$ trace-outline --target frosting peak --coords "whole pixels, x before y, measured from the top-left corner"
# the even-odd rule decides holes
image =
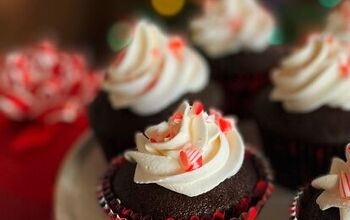
[[[192,49],[188,47],[182,38],[176,36],[170,37],[166,36],[157,26],[146,21],[140,21],[135,28],[133,36],[129,46],[117,56],[116,62],[110,67],[103,85],[104,90],[108,93],[110,101],[113,107],[117,109],[129,107],[134,112],[140,115],[149,115],[154,114],[164,109],[187,93],[196,92],[200,91],[207,85],[209,72],[207,65],[203,58],[196,52]]]
[[[275,22],[271,15],[254,0],[204,0],[203,15],[193,20],[191,24],[192,33],[194,42],[199,46],[210,56],[215,57],[219,57],[238,52],[238,51],[242,50],[261,51],[267,48],[269,44],[269,40],[274,30]]]
[[[338,158],[334,158],[331,165],[330,174],[320,177],[316,179],[312,182],[312,186],[316,188],[325,190],[321,194],[316,201],[322,211],[334,207],[339,208],[340,216],[340,220],[349,220],[350,218],[350,171],[350,144],[348,144],[346,148],[346,156],[347,160],[346,162]]]
[[[279,68],[274,71],[272,75],[272,79],[274,86],[271,96],[272,101],[281,101],[286,111],[300,113],[305,113],[313,111],[325,105],[336,108],[340,108],[346,110],[350,110],[350,57],[348,53],[348,49],[349,45],[339,41],[334,37],[330,35],[313,35],[303,47],[297,50],[290,56],[283,60]]]
[[[136,134],[137,151],[127,151],[125,154],[126,158],[137,163],[134,179],[136,183],[142,184],[155,183],[168,189],[191,197],[199,195],[211,190],[225,180],[236,174],[239,170],[243,162],[244,152],[244,145],[240,136],[236,130],[232,119],[222,117],[220,113],[216,111],[212,111],[210,115],[204,112],[202,104],[198,102],[191,106],[185,101],[170,118],[167,122],[163,122],[157,125],[147,128],[144,134],[140,133]]]
[[[326,33],[330,33],[337,37],[338,38],[345,41],[350,42],[350,1],[348,0],[343,0],[341,4],[332,11],[328,17],[327,20],[325,31]]]

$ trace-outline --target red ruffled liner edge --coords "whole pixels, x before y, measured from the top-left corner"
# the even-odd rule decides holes
[[[299,205],[301,204],[299,204],[301,196],[304,194],[304,189],[306,188],[301,188],[296,194],[293,199],[292,204],[289,209],[290,215],[290,219],[293,220],[298,220],[299,214]]]
[[[236,217],[230,218],[225,218],[225,212],[220,210],[216,211],[211,215],[198,216],[194,215],[187,219],[191,220],[222,220],[226,219],[235,220],[255,220],[261,210],[267,201],[274,189],[273,180],[274,180],[274,176],[267,159],[257,150],[250,148],[246,148],[246,155],[254,156],[256,160],[263,169],[263,173],[266,179],[260,179],[257,183],[255,187],[253,196],[251,198],[258,199],[253,206],[249,206],[250,198],[246,197],[241,198],[240,203],[235,206],[237,207],[232,207],[235,211],[244,210],[237,219]],[[134,211],[122,205],[122,201],[116,196],[112,189],[111,179],[116,171],[123,165],[126,160],[123,156],[118,156],[113,159],[107,172],[102,179],[98,189],[98,197],[100,206],[108,216],[110,220],[125,220],[129,219],[136,220],[152,220],[153,216],[147,215],[142,216],[140,213],[132,212]],[[176,218],[169,217],[165,220],[175,220]],[[187,218],[177,218],[179,219],[185,219]]]

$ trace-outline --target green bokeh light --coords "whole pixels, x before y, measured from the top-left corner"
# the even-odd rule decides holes
[[[342,0],[319,0],[319,3],[324,7],[328,8],[332,8],[338,5],[341,1]]]
[[[282,29],[283,28],[277,27],[276,27],[270,39],[270,44],[272,45],[276,45],[283,44],[285,40],[284,37],[284,33]]]
[[[126,22],[117,22],[111,27],[107,35],[107,41],[110,47],[113,51],[118,52],[128,44],[130,40],[130,35],[132,30],[132,26],[130,23]]]

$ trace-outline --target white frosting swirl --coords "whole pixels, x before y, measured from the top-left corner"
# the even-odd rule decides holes
[[[137,163],[134,179],[135,182],[141,184],[155,183],[168,189],[191,197],[199,195],[211,190],[225,180],[236,174],[239,170],[243,162],[244,154],[244,145],[240,136],[234,127],[233,121],[223,118],[220,114],[210,115],[197,109],[196,104],[192,107],[185,101],[169,120],[148,128],[143,135],[141,132],[136,135],[137,151],[128,151],[125,155],[127,159],[138,162]],[[184,165],[184,159],[192,160],[191,166]]]
[[[331,36],[316,35],[311,37],[306,44],[284,60],[279,68],[273,72],[272,77],[274,88],[271,95],[271,99],[275,101],[281,101],[286,111],[300,113],[305,113],[313,111],[325,105],[335,108],[340,108],[344,110],[350,110],[350,61],[347,47],[348,45],[341,43]]]
[[[327,33],[333,34],[335,36],[339,39],[349,42],[350,42],[350,0],[346,0],[342,2],[340,6],[339,6],[330,13],[327,19],[327,21],[325,31]]]
[[[189,92],[198,92],[206,86],[208,81],[208,68],[206,63],[202,57],[192,49],[186,46],[183,40],[178,37],[171,37],[169,38],[154,25],[146,21],[140,21],[136,26],[131,43],[125,51],[122,57],[119,56],[116,63],[110,67],[103,85],[104,90],[108,92],[110,101],[113,107],[117,109],[129,107],[135,113],[141,115],[150,115],[159,112]]]
[[[347,145],[346,151],[347,163],[338,158],[334,158],[331,165],[330,174],[320,177],[316,179],[312,182],[312,186],[318,189],[322,189],[324,190],[317,199],[316,201],[319,206],[321,210],[326,210],[333,207],[339,208],[340,216],[340,220],[350,220],[350,145]]]
[[[272,16],[254,0],[206,0],[203,15],[195,19],[191,22],[192,36],[194,43],[201,47],[210,57],[219,57],[238,52],[242,50],[249,50],[258,52],[266,49],[269,45],[269,41],[275,27],[275,22]]]

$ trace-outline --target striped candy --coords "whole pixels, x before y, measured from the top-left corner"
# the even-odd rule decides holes
[[[341,173],[339,175],[339,190],[341,197],[342,198],[346,199],[350,198],[350,176],[345,171],[341,171]]]
[[[180,163],[184,171],[189,172],[191,171],[199,168],[202,167],[203,163],[202,154],[200,150],[192,146],[191,147],[185,148],[186,149],[180,151],[179,160],[180,158]]]
[[[183,114],[181,113],[176,112],[172,115],[171,120],[175,123],[180,123],[181,122],[183,118]]]
[[[350,144],[348,144],[346,148],[346,153],[345,151],[347,161],[350,161]]]

